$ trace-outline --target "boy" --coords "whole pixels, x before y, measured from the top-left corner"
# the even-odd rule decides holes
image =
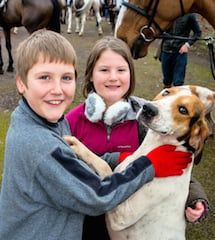
[[[7,134],[2,188],[0,196],[0,239],[21,240],[25,239],[48,240],[81,240],[84,215],[99,215],[111,209],[127,198],[139,188],[155,176],[181,175],[183,170],[191,160],[189,153],[175,152],[173,146],[164,146],[153,151],[146,157],[142,157],[138,159],[122,173],[113,174],[103,180],[92,171],[88,166],[78,159],[67,143],[63,140],[62,136],[70,134],[69,126],[63,116],[64,111],[70,104],[74,96],[77,76],[76,69],[77,62],[75,51],[69,42],[59,34],[51,31],[41,30],[31,35],[18,46],[17,53],[17,64],[16,83],[19,93],[23,96],[18,106],[12,114],[11,123]]]

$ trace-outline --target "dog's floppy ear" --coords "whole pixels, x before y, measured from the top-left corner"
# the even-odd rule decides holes
[[[191,132],[189,141],[189,145],[195,149],[197,151],[195,155],[194,163],[197,164],[200,162],[204,145],[204,144],[206,140],[209,135],[209,131],[208,126],[203,117],[202,119],[200,119],[194,123],[191,129]]]

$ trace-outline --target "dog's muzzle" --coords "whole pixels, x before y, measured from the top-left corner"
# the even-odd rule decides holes
[[[151,103],[147,103],[143,105],[138,114],[137,118],[138,120],[142,120],[146,122],[150,122],[157,114],[158,116],[158,108],[152,104]]]

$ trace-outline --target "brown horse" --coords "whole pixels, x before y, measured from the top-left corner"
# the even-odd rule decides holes
[[[136,59],[143,57],[147,55],[147,50],[150,43],[154,40],[154,36],[160,34],[168,29],[175,20],[177,18],[187,13],[191,13],[193,12],[201,14],[205,18],[206,18],[211,25],[215,28],[215,19],[214,15],[215,11],[215,0],[148,0],[128,0],[128,2],[124,2],[121,8],[119,13],[118,18],[115,29],[115,35],[123,40],[128,43],[132,53],[133,57]]]
[[[9,63],[6,71],[12,72],[14,68],[13,67],[13,58],[11,52],[11,42],[10,29],[15,26],[19,27],[20,26],[24,26],[30,34],[31,33],[42,28],[46,28],[60,33],[60,14],[61,8],[65,5],[64,0],[10,0],[4,1],[6,0],[0,0],[0,25],[3,29],[5,38],[6,46],[8,53],[9,59]],[[3,61],[1,51],[1,44],[0,46],[0,74],[3,74]]]

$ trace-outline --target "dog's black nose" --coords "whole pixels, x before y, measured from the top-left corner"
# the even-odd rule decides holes
[[[157,106],[156,108],[153,104],[149,103],[147,103],[142,106],[142,111],[141,113],[142,117],[149,120],[154,117],[158,114],[158,111]]]

